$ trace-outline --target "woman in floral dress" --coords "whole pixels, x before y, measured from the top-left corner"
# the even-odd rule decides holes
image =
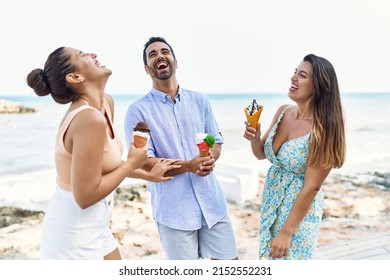
[[[260,224],[260,242],[259,255],[260,259],[291,259],[300,260],[313,258],[321,222],[323,209],[323,196],[321,185],[329,174],[332,168],[339,168],[344,164],[346,150],[345,143],[345,127],[338,83],[335,71],[331,63],[323,58],[309,53],[295,70],[288,93],[289,98],[294,101],[295,105],[282,105],[276,112],[270,126],[263,136],[260,123],[256,129],[252,128],[247,121],[244,137],[250,141],[253,154],[260,160],[267,158],[272,164],[267,174],[262,197]]]

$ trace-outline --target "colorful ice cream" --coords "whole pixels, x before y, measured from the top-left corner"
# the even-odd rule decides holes
[[[249,106],[248,106],[244,108],[244,110],[246,117],[250,124],[250,126],[256,129],[257,129],[257,127],[261,113],[263,109],[263,106],[258,104],[254,98],[252,102]]]
[[[199,151],[199,155],[202,157],[208,156],[210,148],[214,145],[215,141],[215,139],[213,135],[204,133],[197,133],[196,136],[196,144],[198,147]]]
[[[150,130],[147,124],[146,123],[141,121],[137,123],[133,130],[134,130],[133,135],[134,139],[134,143],[137,148],[141,148],[145,146],[147,143],[150,137],[149,132],[150,134]]]

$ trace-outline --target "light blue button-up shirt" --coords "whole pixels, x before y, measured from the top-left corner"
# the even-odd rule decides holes
[[[224,140],[219,130],[210,105],[207,99],[203,94],[180,88],[175,98],[177,103],[173,103],[170,97],[164,93],[153,88],[150,92],[130,105],[125,116],[124,126],[127,148],[133,140],[133,129],[138,121],[145,121],[151,129],[148,154],[152,157],[178,159],[186,161],[194,158],[199,153],[194,136],[199,132],[206,133],[214,135],[217,144],[223,144]],[[214,173],[204,177],[189,172],[176,175],[172,181],[155,183],[148,181],[148,188],[150,192],[154,218],[160,223],[173,228],[183,230],[195,230],[201,228],[203,215],[208,226],[211,227],[224,217],[227,213],[227,202]]]

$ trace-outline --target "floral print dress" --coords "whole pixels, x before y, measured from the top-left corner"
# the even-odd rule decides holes
[[[303,187],[306,168],[306,163],[311,133],[297,138],[286,141],[280,148],[277,154],[274,154],[272,146],[273,138],[277,131],[277,128],[287,108],[286,108],[279,117],[277,122],[272,129],[264,145],[265,155],[272,165],[268,171],[265,182],[260,213],[260,236],[259,259],[273,259],[268,256],[270,249],[270,245],[276,234],[280,231],[290,212],[294,202]],[[321,189],[313,201],[308,212],[293,234],[287,256],[281,259],[295,260],[310,259],[313,257],[316,246],[323,210],[323,194]]]

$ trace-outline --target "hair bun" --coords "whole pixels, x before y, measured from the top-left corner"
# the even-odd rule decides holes
[[[38,96],[45,96],[49,94],[50,94],[50,88],[47,81],[46,76],[43,69],[38,68],[33,70],[28,74],[27,79],[27,83],[29,87],[31,87]]]

